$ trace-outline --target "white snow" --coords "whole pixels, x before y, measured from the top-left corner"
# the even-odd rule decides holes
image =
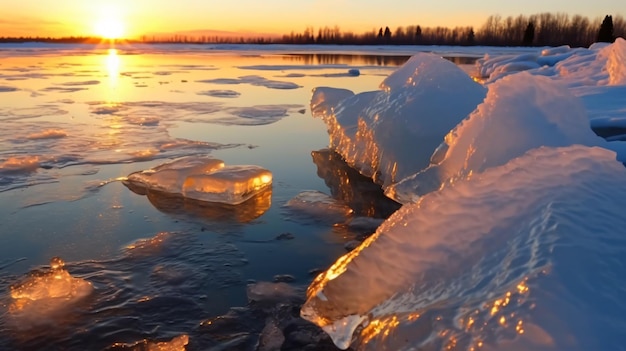
[[[533,76],[524,72],[506,77],[490,85],[485,101],[468,117],[447,134],[444,141],[431,160],[432,164],[424,170],[388,187],[385,194],[402,203],[414,202],[422,195],[438,189],[446,184],[457,182],[491,167],[502,165],[532,149],[542,146],[566,146],[574,144],[580,144],[592,146],[603,144],[603,140],[591,131],[584,105],[561,84],[557,83],[546,77]]]
[[[131,187],[173,194],[179,194],[186,198],[209,202],[218,202],[233,205],[237,205],[253,197],[271,186],[272,180],[272,173],[258,166],[250,165],[239,165],[225,166],[223,161],[214,158],[190,156],[160,165],[152,169],[132,173],[123,182]]]
[[[414,56],[403,66],[384,80],[377,91],[371,91],[353,95],[350,91],[319,88],[314,91],[311,101],[311,109],[314,116],[322,118],[327,125],[330,137],[330,146],[344,158],[347,163],[365,175],[372,177],[378,182],[387,185],[404,178],[428,166],[430,155],[441,142],[445,134],[470,113],[483,99],[486,93],[484,88],[475,82],[453,63],[431,54],[419,54]],[[450,103],[449,99],[456,99],[454,103]]]

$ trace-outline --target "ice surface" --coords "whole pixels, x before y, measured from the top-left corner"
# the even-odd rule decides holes
[[[279,81],[268,79],[264,77],[256,75],[250,75],[246,76],[243,76],[236,79],[230,78],[222,78],[202,80],[196,81],[201,83],[224,84],[228,85],[233,84],[248,84],[256,86],[261,86],[272,89],[294,89],[301,88],[301,86],[295,83],[291,82]]]
[[[211,202],[220,202],[235,205],[239,204],[251,198],[257,194],[271,186],[272,180],[272,176],[271,172],[261,167],[252,165],[235,165],[233,166],[226,166],[208,174],[190,174],[186,179],[183,185],[182,192],[183,196],[194,199]]]
[[[183,351],[187,350],[186,346],[189,342],[189,336],[185,334],[177,336],[168,341],[153,341],[143,340],[139,342],[132,344],[125,344],[117,343],[113,346],[118,347],[125,349],[137,350],[154,351]]]
[[[12,300],[9,310],[13,325],[19,329],[27,329],[55,322],[54,319],[64,314],[71,314],[73,305],[84,299],[92,293],[93,287],[91,283],[83,279],[71,276],[69,272],[64,268],[64,261],[56,256],[50,263],[49,271],[36,272],[20,283],[11,287],[11,296]]]
[[[433,54],[417,54],[382,82],[379,90],[352,95],[349,91],[324,88],[315,90],[310,103],[314,116],[322,118],[327,125],[330,137],[330,147],[336,151],[351,165],[367,176],[373,177],[377,182],[387,185],[404,178],[428,166],[430,155],[441,142],[446,133],[471,112],[483,99],[486,93],[485,89],[454,64]],[[450,103],[450,99],[455,99],[454,103]]]
[[[297,290],[289,284],[282,282],[262,282],[264,281],[251,284],[248,284],[247,289],[247,296],[249,301],[261,303],[285,301],[299,297]]]
[[[13,92],[19,90],[15,87],[9,86],[0,86],[0,93],[5,92]]]
[[[287,202],[284,206],[293,214],[299,216],[304,216],[316,219],[318,221],[322,220],[333,223],[344,222],[351,216],[354,211],[345,203],[319,191],[303,191]]]
[[[563,350],[618,349],[623,346],[624,315],[626,302],[621,298],[626,292],[622,282],[626,272],[622,263],[626,250],[626,238],[623,234],[626,222],[621,210],[626,207],[626,168],[615,160],[615,154],[603,148],[573,145],[559,148],[542,147],[531,150],[501,166],[489,168],[480,175],[426,195],[418,203],[405,205],[380,226],[377,231],[358,248],[341,258],[326,272],[318,276],[308,289],[307,300],[301,311],[302,316],[324,328],[338,346],[345,349],[350,345],[355,328],[362,323],[365,327],[357,337],[362,349],[442,349],[469,350],[474,349],[507,350],[520,349]]]
[[[557,83],[546,77],[532,75],[523,72],[503,78],[490,85],[485,101],[466,119],[446,135],[444,142],[433,156],[429,167],[387,188],[385,193],[401,203],[414,202],[422,195],[479,173],[490,167],[500,166],[534,148],[542,146],[566,146],[574,144],[593,146],[604,144],[602,140],[591,131],[586,111],[579,99],[572,95],[564,85]]]
[[[49,139],[62,138],[67,136],[67,133],[65,131],[58,129],[49,129],[38,133],[34,133],[27,136],[28,139],[34,139],[32,140],[43,139]]]
[[[251,198],[271,186],[272,180],[272,173],[258,166],[250,165],[243,165],[225,166],[222,160],[204,157],[191,156],[166,163],[151,169],[130,174],[124,182],[135,189],[139,188],[173,194],[179,194],[187,198],[209,202],[216,202],[237,205]]]
[[[171,193],[180,193],[188,176],[194,174],[207,174],[224,167],[224,162],[218,159],[206,157],[186,157],[171,162],[165,163],[154,168],[147,170],[130,174],[126,179],[136,187],[142,187],[154,190]]]
[[[214,89],[214,90],[203,91],[196,93],[199,95],[203,95],[215,97],[226,98],[235,98],[241,95],[239,92],[231,90],[218,90]]]
[[[5,173],[11,173],[32,172],[36,171],[40,164],[40,158],[35,155],[33,156],[24,156],[10,157],[0,163],[0,174]]]

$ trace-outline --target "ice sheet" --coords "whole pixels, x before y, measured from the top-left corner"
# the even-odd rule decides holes
[[[626,252],[626,240],[622,234],[626,219],[620,211],[626,206],[626,170],[611,151],[602,148],[574,145],[561,148],[542,147],[534,149],[502,166],[490,168],[478,176],[425,196],[417,203],[404,206],[379,227],[376,233],[355,250],[339,259],[330,269],[316,278],[307,291],[308,299],[301,311],[302,316],[324,328],[340,348],[348,348],[357,325],[364,324],[357,342],[362,349],[444,349],[449,344],[460,350],[485,347],[492,350],[518,349],[529,349],[560,350],[618,349],[622,343],[626,305],[619,296],[626,293],[619,277],[626,275],[621,259]]]

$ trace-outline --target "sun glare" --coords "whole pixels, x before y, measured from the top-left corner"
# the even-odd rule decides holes
[[[124,24],[122,18],[121,12],[113,8],[103,8],[98,14],[99,17],[94,24],[95,35],[96,34],[101,37],[107,39],[118,39],[123,37],[125,33],[125,29]]]

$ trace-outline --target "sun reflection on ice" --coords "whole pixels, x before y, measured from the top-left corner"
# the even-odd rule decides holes
[[[117,49],[112,48],[108,49],[108,50],[104,60],[104,65],[108,79],[109,87],[107,101],[112,102],[118,101],[117,90],[119,83],[120,70],[122,65],[122,61]]]
[[[69,315],[72,310],[70,307],[90,295],[94,291],[91,283],[81,278],[74,277],[66,270],[64,260],[55,256],[50,263],[50,270],[35,272],[18,284],[11,286],[10,293],[12,301],[9,307],[9,312],[15,325],[19,329],[26,329],[58,322],[58,317]]]

